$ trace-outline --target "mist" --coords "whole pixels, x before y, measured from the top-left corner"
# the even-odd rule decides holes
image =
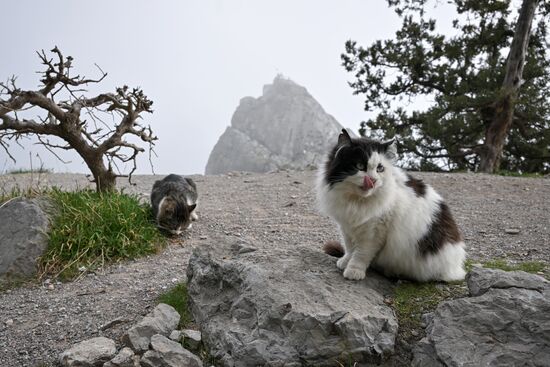
[[[140,86],[153,102],[154,114],[143,114],[144,123],[150,125],[158,139],[152,161],[155,173],[203,174],[210,151],[229,123],[241,97],[261,95],[263,85],[271,83],[277,74],[282,74],[306,88],[320,104],[344,126],[356,130],[368,116],[363,110],[362,98],[353,95],[347,82],[353,78],[342,68],[340,58],[346,40],[352,39],[363,45],[392,36],[401,22],[384,1],[210,1],[111,1],[79,2],[61,0],[52,2],[9,2],[3,5],[5,37],[0,65],[0,78],[4,80],[16,74],[19,87],[32,89],[39,85],[39,75],[34,72],[44,70],[35,51],[43,49],[47,51],[56,46],[66,55],[74,57],[74,72],[89,77],[100,76],[96,64],[109,74],[104,81],[89,88],[90,94],[113,91],[116,86]],[[4,151],[0,151],[0,172],[40,166],[59,172],[89,172],[75,152],[58,152],[69,163],[65,164],[31,139],[21,141],[21,146],[11,144],[10,152],[18,162],[11,162]],[[138,159],[137,173],[152,173],[148,155],[144,152]],[[130,167],[119,167],[127,172]]]

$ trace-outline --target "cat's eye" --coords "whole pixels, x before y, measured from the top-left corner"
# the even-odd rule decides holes
[[[356,166],[357,169],[361,171],[364,171],[365,169],[365,165],[362,163],[357,163]]]
[[[382,164],[378,164],[376,171],[379,172],[383,172],[384,170],[384,166]]]

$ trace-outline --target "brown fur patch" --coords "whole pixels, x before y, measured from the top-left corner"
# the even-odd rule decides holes
[[[430,226],[428,231],[422,239],[418,243],[418,247],[421,255],[425,256],[431,254],[435,254],[447,243],[453,244],[462,241],[462,237],[456,224],[453,218],[450,210],[446,203],[442,202],[440,204],[439,210],[436,214],[434,219]]]
[[[410,175],[407,175],[408,179],[405,183],[405,185],[412,188],[415,193],[417,197],[423,197],[426,193],[426,185],[422,180],[416,179]]]
[[[339,242],[335,241],[327,241],[323,246],[323,248],[324,252],[331,256],[337,257],[341,257],[344,256],[345,252],[343,247]]]

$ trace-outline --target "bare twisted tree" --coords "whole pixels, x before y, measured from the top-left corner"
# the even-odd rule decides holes
[[[55,149],[70,150],[74,149],[82,158],[90,170],[98,191],[110,191],[115,189],[116,177],[126,177],[130,180],[137,167],[136,158],[144,149],[128,138],[140,140],[149,145],[149,155],[153,152],[154,141],[157,140],[150,127],[142,124],[140,113],[147,112],[152,114],[152,103],[139,87],[131,89],[125,86],[116,89],[116,93],[103,93],[91,98],[85,96],[83,87],[95,83],[99,83],[108,75],[99,68],[101,75],[98,79],[87,79],[79,75],[71,76],[73,58],[69,56],[65,58],[60,50],[56,47],[50,51],[54,56],[49,58],[43,50],[38,54],[46,70],[42,72],[41,86],[40,90],[22,90],[16,87],[16,77],[10,78],[7,83],[0,83],[0,146],[14,162],[15,160],[9,150],[10,144],[30,135],[35,135],[40,143],[61,160]],[[20,117],[22,111],[26,111],[33,108],[39,108],[43,113],[37,120]],[[122,174],[117,165],[122,163],[129,163],[133,165],[129,174]],[[120,122],[108,124],[102,116],[106,113],[112,115],[112,120]],[[59,145],[51,141],[52,136],[59,138],[65,142]]]

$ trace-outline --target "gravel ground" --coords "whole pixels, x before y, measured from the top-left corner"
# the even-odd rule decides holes
[[[291,251],[296,244],[320,248],[324,241],[339,238],[334,225],[327,219],[318,214],[315,207],[314,171],[261,174],[233,174],[217,176],[194,176],[199,192],[199,220],[185,236],[173,242],[159,255],[113,265],[70,283],[30,284],[0,293],[0,366],[40,366],[55,365],[58,354],[76,342],[96,336],[107,336],[117,340],[126,329],[148,312],[158,295],[185,278],[186,265],[193,248],[223,236],[236,237],[258,246],[275,246],[284,247]],[[413,174],[433,185],[447,200],[465,237],[469,250],[469,258],[481,261],[497,258],[506,258],[511,261],[550,261],[550,179],[505,177],[479,174],[451,174],[417,173]],[[52,185],[69,189],[88,186],[87,179],[82,175],[70,174],[0,175],[0,191],[10,191],[15,185],[21,188]],[[154,181],[161,176],[134,176],[135,186],[130,186],[121,178],[119,183],[126,191],[148,195]],[[506,229],[520,229],[518,234],[508,234]]]

